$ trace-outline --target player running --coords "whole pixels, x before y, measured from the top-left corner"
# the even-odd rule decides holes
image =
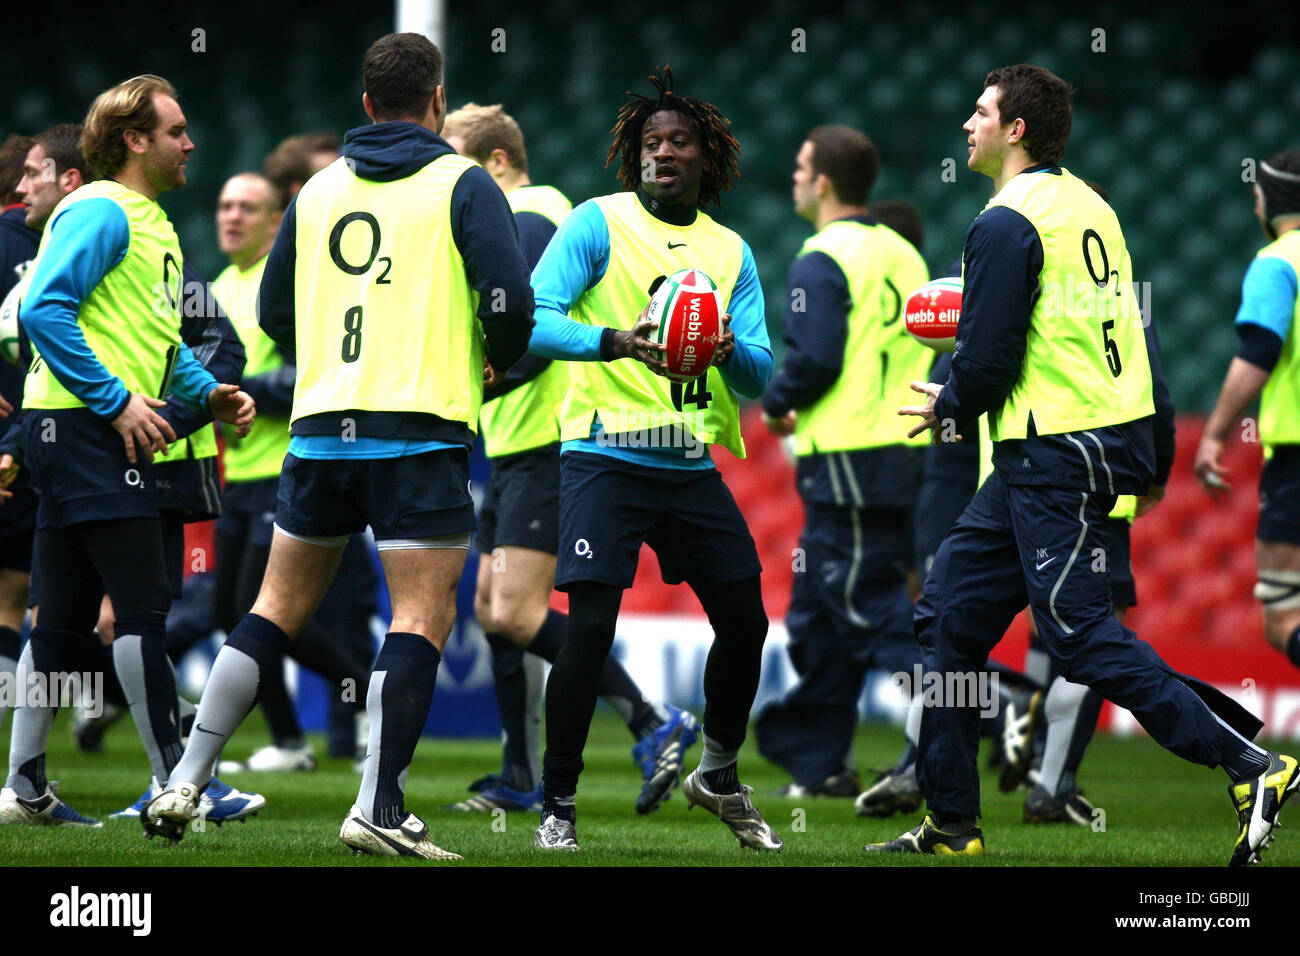
[[[367,699],[371,735],[359,796],[343,821],[339,840],[359,853],[446,860],[460,857],[433,844],[423,821],[404,807],[404,786],[433,694],[442,648],[455,620],[455,596],[475,522],[468,484],[468,457],[485,377],[494,384],[527,349],[533,299],[508,204],[486,171],[454,153],[439,135],[446,112],[440,52],[426,37],[408,33],[384,36],[370,47],[363,62],[364,107],[375,123],[348,132],[343,157],[310,179],[287,209],[260,284],[261,328],[298,357],[290,445],[280,480],[275,534],[260,594],[217,656],[200,704],[193,735],[165,790],[146,807],[145,830],[180,839],[220,749],[253,706],[262,668],[279,665],[283,650],[314,613],[332,579],[349,536],[372,525],[392,600],[392,622],[372,671]]]
[[[1152,370],[1124,238],[1112,209],[1085,184],[1059,165],[1071,125],[1071,89],[1042,67],[1024,64],[992,71],[966,125],[970,168],[993,179],[996,192],[967,235],[963,254],[965,285],[956,352],[947,384],[913,385],[930,400],[899,412],[923,418],[913,434],[951,421],[957,434],[974,436],[979,415],[990,411],[994,470],[940,546],[916,610],[915,626],[929,672],[951,675],[978,671],[1020,607],[1031,605],[1045,644],[1068,679],[1091,687],[1134,714],[1155,740],[1186,759],[1226,769],[1240,824],[1231,864],[1255,862],[1269,841],[1281,806],[1300,782],[1295,757],[1265,751],[1250,742],[1262,723],[1210,685],[1173,672],[1155,652],[1116,620],[1107,577],[1078,557],[1107,545],[1101,530],[1118,494],[1147,495],[1155,473]],[[983,853],[976,761],[978,712],[960,700],[923,708],[918,781],[933,816],[893,841],[866,847],[874,851]]]

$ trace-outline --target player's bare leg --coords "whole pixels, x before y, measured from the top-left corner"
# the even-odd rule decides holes
[[[341,829],[340,839],[355,852],[443,860],[461,858],[434,845],[422,820],[404,807],[404,785],[433,696],[441,652],[455,620],[455,594],[468,550],[467,534],[427,540],[427,547],[386,547],[382,540],[378,544],[393,607],[393,620],[373,668],[367,698],[370,735],[359,794]]]

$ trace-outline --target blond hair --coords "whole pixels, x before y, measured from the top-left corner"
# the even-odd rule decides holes
[[[82,152],[97,177],[104,178],[118,172],[126,162],[128,150],[123,136],[129,129],[151,134],[159,122],[153,95],[162,94],[178,100],[177,90],[165,78],[146,73],[124,81],[98,95],[92,104],[85,119],[80,144]]]
[[[444,136],[453,135],[463,139],[465,155],[477,161],[483,161],[496,149],[503,150],[511,167],[522,173],[527,173],[528,167],[523,135],[516,121],[506,112],[501,104],[483,106],[473,103],[469,103],[446,115],[443,131]]]

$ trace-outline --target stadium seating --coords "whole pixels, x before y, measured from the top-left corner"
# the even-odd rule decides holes
[[[447,84],[451,101],[505,102],[526,130],[533,174],[579,199],[616,188],[611,171],[602,168],[610,127],[625,89],[646,90],[645,76],[656,62],[673,64],[680,88],[707,96],[724,108],[743,147],[742,180],[718,214],[751,242],[764,281],[774,339],[785,307],[784,270],[808,231],[789,211],[789,179],[795,151],[806,128],[825,121],[858,124],[877,140],[886,162],[875,194],[914,200],[926,214],[928,260],[937,271],[958,255],[966,227],[987,198],[987,182],[966,172],[962,130],[986,68],[1029,58],[1057,71],[1077,87],[1076,119],[1065,164],[1108,188],[1126,231],[1138,281],[1149,281],[1171,385],[1180,411],[1207,412],[1235,344],[1230,328],[1244,269],[1261,242],[1242,163],[1294,143],[1294,112],[1300,104],[1300,50],[1278,44],[1242,55],[1243,71],[1216,82],[1188,64],[1189,52],[1205,46],[1214,29],[1172,9],[1135,10],[1114,0],[1098,3],[1085,20],[1028,2],[955,14],[951,6],[921,3],[885,9],[870,0],[850,0],[832,16],[810,13],[788,0],[757,0],[739,22],[724,8],[693,12],[691,30],[654,16],[632,26],[617,7],[604,12],[563,0],[546,0],[530,8],[457,7],[447,21]],[[95,42],[112,31],[107,11],[61,22],[58,46],[16,45],[5,66],[17,76],[59,76],[60,83],[29,89],[11,105],[12,127],[31,130],[82,114],[95,91],[145,68],[171,76],[180,87],[197,144],[189,187],[165,199],[188,254],[210,275],[222,268],[212,229],[212,208],[223,177],[256,165],[279,137],[311,127],[343,130],[362,123],[357,65],[367,43],[387,29],[387,13],[322,20],[307,3],[291,2],[271,13],[206,14],[208,57],[190,51],[190,21],[160,10],[156,36],[177,35],[145,65],[130,51]],[[1098,28],[1105,29],[1105,52],[1094,51]]]

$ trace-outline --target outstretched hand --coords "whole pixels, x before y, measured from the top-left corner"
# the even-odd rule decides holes
[[[942,385],[934,383],[925,383],[914,381],[909,384],[913,391],[929,396],[924,406],[908,406],[900,408],[897,413],[901,416],[914,416],[922,418],[922,422],[911,429],[906,437],[912,438],[927,430],[936,428],[939,423],[934,413],[934,408],[937,400],[943,389]],[[963,436],[958,435],[954,440],[961,441]]]

